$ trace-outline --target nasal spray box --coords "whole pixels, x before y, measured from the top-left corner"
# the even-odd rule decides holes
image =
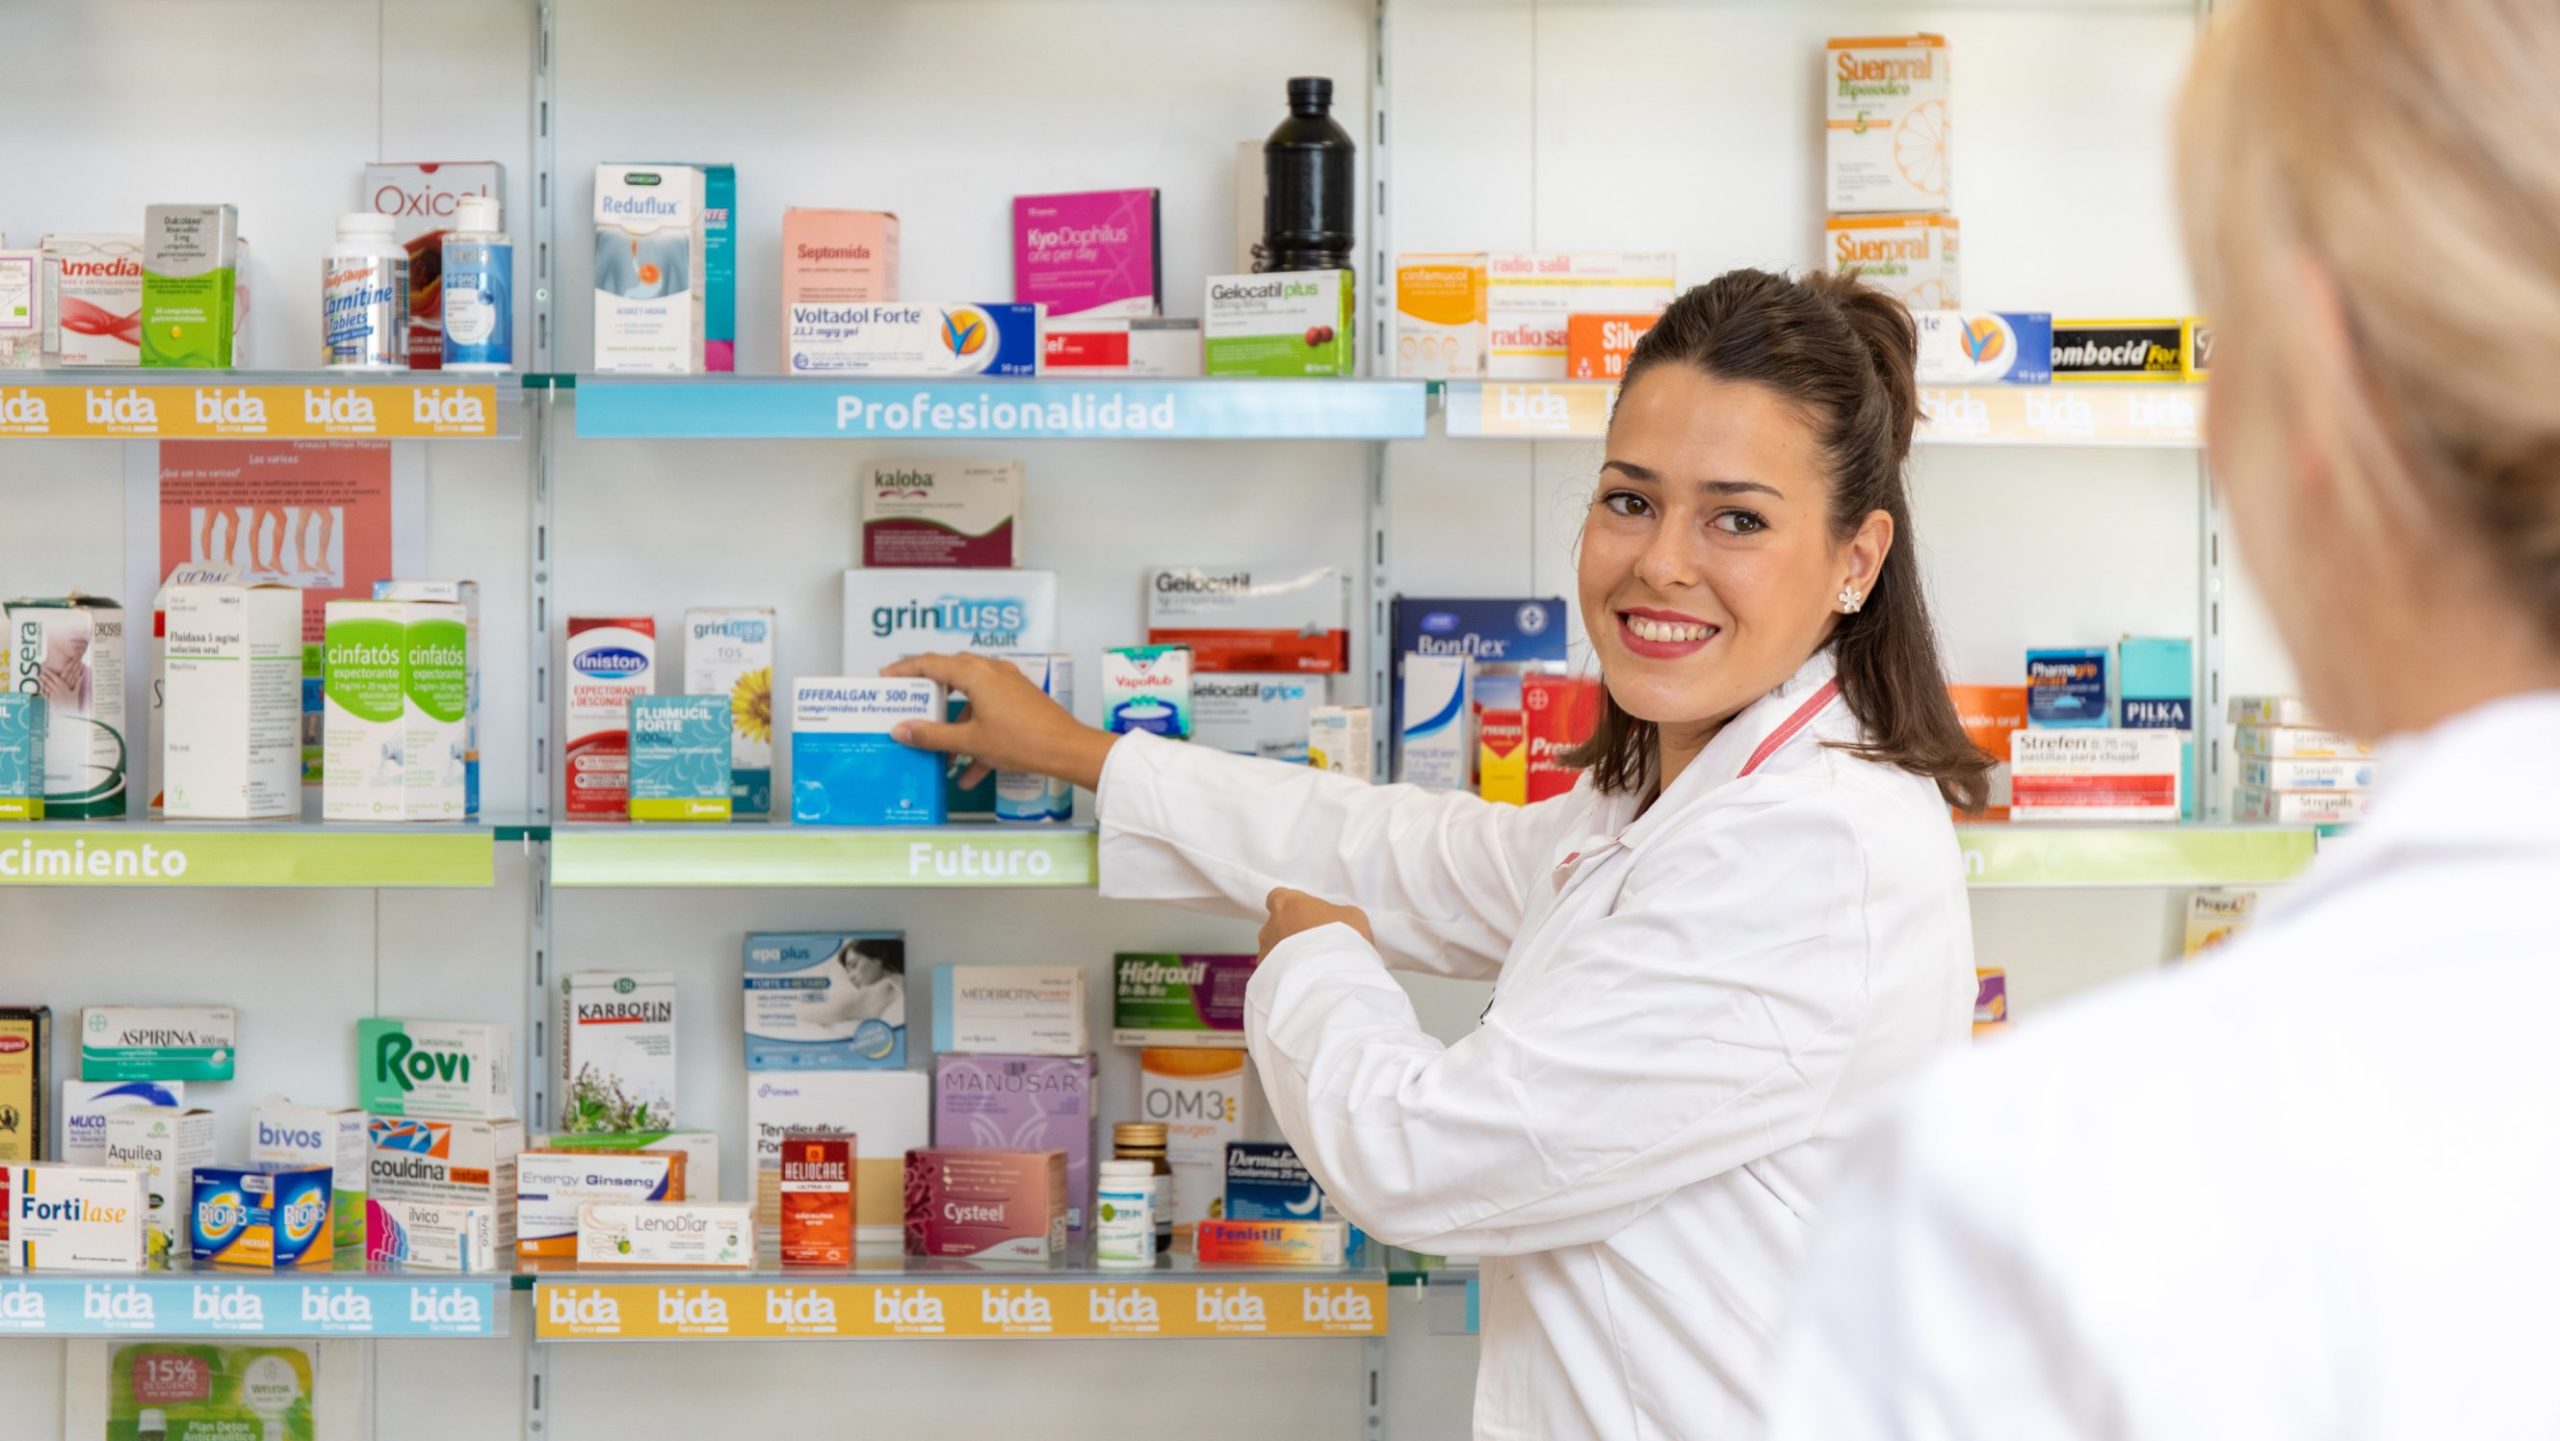
[[[42,238],[46,351],[56,364],[66,367],[138,367],[144,247],[140,234],[56,234]]]
[[[1209,376],[1297,377],[1355,375],[1358,353],[1354,320],[1356,289],[1351,271],[1299,271],[1209,277],[1203,317],[1204,373]]]
[[[930,1144],[930,1082],[922,1071],[853,1071],[759,1072],[750,1079],[748,1103],[759,1228],[769,1231],[780,1229],[780,1155],[785,1139],[803,1135],[838,1138],[853,1142],[857,1241],[865,1247],[897,1245],[903,1226],[903,1157],[908,1150]]]
[[[514,1119],[443,1121],[377,1116],[368,1120],[368,1182],[370,1199],[412,1205],[476,1208],[490,1213],[494,1255],[512,1253],[515,1243],[515,1203],[518,1157],[526,1146],[523,1125]]]
[[[63,598],[19,598],[6,602],[14,690],[46,697],[44,803],[48,818],[90,819],[124,815],[127,811],[126,630],[124,610],[112,600],[75,593]]]
[[[216,1160],[215,1115],[202,1108],[131,1107],[107,1116],[105,1165],[134,1168],[144,1174],[146,1194],[145,1230],[149,1254],[155,1259],[186,1256],[195,1169]]]
[[[684,618],[683,690],[686,695],[715,697],[722,702],[729,728],[729,791],[732,819],[764,819],[772,814],[774,703],[775,611],[769,606],[690,608]]]
[[[0,1006],[0,1167],[35,1161],[46,1149],[47,1123],[51,1110],[52,1015],[49,1007]],[[5,1205],[0,1203],[0,1219],[5,1219]]]
[[[466,815],[477,816],[480,803],[480,718],[482,693],[480,608],[478,583],[467,580],[376,580],[372,593],[375,600],[443,602],[462,606],[465,631],[465,677],[464,795]]]
[[[161,783],[165,814],[172,820],[293,818],[301,815],[303,623],[302,592],[296,587],[271,584],[182,584],[168,590],[165,635],[160,638],[164,685]]]
[[[460,820],[467,812],[465,755],[468,735],[468,633],[463,606],[441,602],[336,600],[325,606],[324,674],[323,817],[329,820]]]
[[[1405,654],[1400,668],[1399,705],[1401,717],[1397,749],[1397,781],[1436,790],[1463,790],[1469,786],[1470,766],[1468,743],[1470,661],[1463,656],[1416,653]]]
[[[629,818],[636,822],[726,822],[732,818],[732,715],[726,697],[705,695],[658,696],[636,695],[631,698],[628,728],[627,802]]]
[[[367,1115],[360,1109],[300,1106],[277,1098],[259,1103],[252,1112],[250,1161],[263,1165],[327,1166],[333,1171],[334,1242],[343,1249],[363,1245],[367,1235],[368,1167]]]
[[[1101,680],[1103,728],[1113,734],[1144,731],[1177,739],[1188,739],[1192,731],[1191,653],[1187,647],[1150,645],[1107,649],[1102,656]]]
[[[45,815],[45,747],[49,706],[43,696],[12,691],[0,692],[0,821],[41,821]]]
[[[572,1133],[662,1131],[673,1124],[677,1077],[676,981],[673,971],[581,971],[561,977],[555,1041],[559,1054],[560,1130]]]
[[[358,1022],[358,1103],[374,1117],[423,1117],[479,1120],[512,1117],[516,1102],[512,1071],[512,1040],[507,1026],[485,1023],[364,1018]]]
[[[899,301],[837,304],[802,304],[791,307],[788,364],[794,374],[935,378],[977,376],[1026,377],[1040,373],[1042,315],[1037,305],[998,303],[939,303]]]
[[[1017,461],[913,461],[870,466],[861,491],[859,523],[862,564],[869,568],[898,567],[1009,568],[1019,564],[1024,468]]]
[[[1829,272],[1836,275],[1854,274],[1859,282],[1895,298],[1914,311],[1951,309],[1960,305],[1960,226],[1956,216],[1941,214],[1835,215],[1826,221],[1826,259]]]
[[[61,1139],[53,1158],[72,1165],[95,1166],[104,1164],[106,1145],[106,1120],[111,1113],[131,1107],[179,1108],[185,1104],[185,1084],[177,1081],[84,1081],[74,1079],[60,1083]]]
[[[239,1013],[229,1006],[190,1007],[87,1007],[82,1014],[80,1070],[83,1081],[228,1081],[234,1078]]]
[[[0,1182],[6,1182],[7,1253],[12,1264],[21,1271],[66,1270],[140,1271],[150,1258],[145,1219],[148,1209],[144,1174],[136,1169],[91,1165],[37,1164],[0,1168]]]
[[[335,1257],[330,1167],[270,1166],[232,1167],[204,1166],[195,1171],[191,1230],[192,1254],[198,1262],[267,1269],[330,1265]]]
[[[1074,787],[1069,781],[1034,773],[999,771],[995,778],[995,813],[997,820],[1017,822],[1065,822],[1073,819]],[[1022,674],[1060,707],[1072,712],[1075,704],[1074,659],[1064,654],[1019,653],[1006,656]]]
[[[598,167],[595,184],[594,311],[594,365],[601,372],[698,373],[707,370],[707,269],[706,180],[702,169],[685,165],[604,164]]]
[[[1827,46],[1826,159],[1828,209],[1835,212],[1942,212],[1949,207],[1951,81],[1947,40],[1936,34],[1834,38]]]
[[[895,725],[912,720],[940,721],[947,715],[942,687],[926,679],[800,678],[794,685],[792,754],[794,823],[825,825],[941,825],[947,820],[943,761],[937,754],[901,745],[890,736]]]
[[[151,205],[146,207],[139,359],[145,368],[230,368],[234,363],[239,252],[238,218],[235,206],[225,205]]]
[[[619,821],[628,819],[629,707],[632,697],[655,692],[655,620],[648,616],[608,617],[571,617],[567,623],[567,676],[564,813],[570,820]]]
[[[407,352],[411,370],[441,370],[443,348],[442,247],[445,234],[454,227],[457,202],[466,195],[505,201],[504,167],[496,161],[469,162],[376,163],[365,166],[363,208],[394,218],[393,238],[407,250],[410,284]],[[341,1226],[340,1245],[352,1244],[342,1234],[349,1228]]]
[[[902,932],[756,933],[746,937],[743,956],[745,1061],[750,1072],[852,1069],[905,1069],[907,1048],[906,950]]]

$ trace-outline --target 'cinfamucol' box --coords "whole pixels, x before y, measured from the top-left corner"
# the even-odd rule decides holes
[[[276,1269],[331,1263],[334,1253],[332,1167],[279,1165],[242,1167],[199,1166],[195,1171],[191,1251],[198,1262]]]
[[[1245,997],[1257,960],[1253,955],[1122,953],[1115,958],[1114,1018],[1113,1043],[1121,1046],[1243,1048]]]
[[[702,695],[668,696],[635,695],[629,703],[628,812],[632,821],[727,821],[732,817],[731,720],[727,697]]]
[[[927,680],[868,677],[818,678],[795,681],[793,713],[793,821],[803,824],[848,825],[943,824],[947,817],[943,757],[897,743],[889,733],[899,723],[911,720],[939,721],[945,717],[943,688]]]
[[[1487,256],[1482,253],[1409,253],[1398,256],[1395,287],[1394,372],[1402,378],[1471,379],[1484,375],[1487,331]]]

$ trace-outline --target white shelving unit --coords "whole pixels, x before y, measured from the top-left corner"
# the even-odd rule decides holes
[[[1159,185],[1171,309],[1234,260],[1235,147],[1277,121],[1288,75],[1327,73],[1362,148],[1364,333],[1379,337],[1386,260],[1400,249],[1676,249],[1692,282],[1736,265],[1802,266],[1819,255],[1820,48],[1827,35],[1938,29],[1956,51],[1956,179],[1970,304],[2065,313],[2179,313],[2191,307],[2167,196],[2166,114],[2198,25],[2195,0],[1221,0],[765,0],[721,9],[661,0],[444,0],[439,5],[29,0],[0,15],[0,52],[43,57],[1,101],[0,198],[0,234],[133,229],[150,200],[230,198],[254,244],[250,360],[304,366],[317,334],[316,257],[368,160],[500,158],[507,166],[525,375],[470,394],[485,418],[418,403],[418,387],[285,370],[225,375],[0,375],[46,412],[0,406],[0,584],[11,594],[125,590],[152,563],[157,439],[252,437],[190,390],[261,400],[266,439],[360,437],[310,392],[358,392],[424,496],[424,564],[483,583],[485,821],[466,828],[0,826],[0,999],[54,1005],[233,999],[245,1008],[240,1083],[210,1092],[232,1155],[249,1099],[347,1100],[351,1023],[364,1014],[474,1017],[516,1024],[537,1096],[548,1084],[539,1026],[556,972],[641,962],[679,973],[686,1122],[742,1134],[745,1078],[735,1037],[737,943],[750,929],[904,928],[916,963],[1074,957],[1102,979],[1114,950],[1250,950],[1251,927],[1097,900],[1091,826],[870,833],[745,824],[713,832],[569,825],[555,815],[560,620],[750,601],[779,607],[782,674],[833,671],[856,466],[873,459],[1018,455],[1030,473],[1027,564],[1058,573],[1066,650],[1088,655],[1135,635],[1140,569],[1174,562],[1338,563],[1360,578],[1349,702],[1380,695],[1385,599],[1394,594],[1572,595],[1572,542],[1608,412],[1606,390],[1556,383],[1287,382],[834,384],[779,377],[773,254],[785,205],[856,205],[900,212],[908,295],[980,300],[1008,293],[1007,198],[1044,190]],[[818,1279],[167,1275],[132,1282],[0,1274],[0,1431],[59,1435],[72,1336],[145,1333],[123,1285],[151,1300],[149,1333],[200,1334],[198,1293],[258,1300],[258,1334],[364,1337],[372,1435],[579,1441],[850,1428],[1098,1436],[1158,1423],[1249,1436],[1463,1437],[1474,1361],[1462,1269],[1398,1258],[1341,1274],[864,1271]],[[1934,391],[1913,478],[1920,553],[1955,680],[2010,679],[2026,646],[2181,633],[2200,640],[2200,706],[2290,681],[2212,521],[2193,389]],[[2307,831],[1966,828],[1981,958],[2005,968],[2020,1012],[2163,958],[2186,886],[2281,882],[2317,847]],[[740,376],[658,379],[589,373],[589,178],[600,161],[729,159],[740,167]],[[187,867],[98,897],[67,875],[10,875],[8,854],[60,847],[183,849]],[[1482,1008],[1477,986],[1413,980],[1425,1023],[1454,1039]],[[87,388],[144,391],[155,418],[94,433]],[[1004,401],[1015,419],[956,429],[918,419],[923,405]],[[1099,1091],[1107,1118],[1127,1114],[1135,1062],[1105,1049]],[[990,1293],[1086,1318],[1006,1331]],[[910,1294],[940,1303],[939,1334],[877,1321]],[[1142,1298],[1192,1320],[1113,1328]]]

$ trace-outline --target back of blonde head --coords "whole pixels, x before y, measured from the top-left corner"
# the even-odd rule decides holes
[[[2356,525],[2462,543],[2560,646],[2560,0],[2239,0],[2218,21],[2202,52],[2181,113],[2179,150],[2188,246],[2206,311],[2231,334],[2252,337],[2253,396],[2295,418],[2340,479],[2335,498]],[[2303,306],[2305,262],[2334,280],[2353,354],[2316,340]]]

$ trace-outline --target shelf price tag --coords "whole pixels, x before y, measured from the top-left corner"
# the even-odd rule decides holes
[[[1227,1281],[1188,1280],[1120,1283],[1016,1281],[963,1282],[651,1283],[542,1281],[535,1290],[536,1337],[543,1340],[788,1339],[1310,1338],[1382,1336],[1386,1329],[1386,1286],[1381,1280]]]

